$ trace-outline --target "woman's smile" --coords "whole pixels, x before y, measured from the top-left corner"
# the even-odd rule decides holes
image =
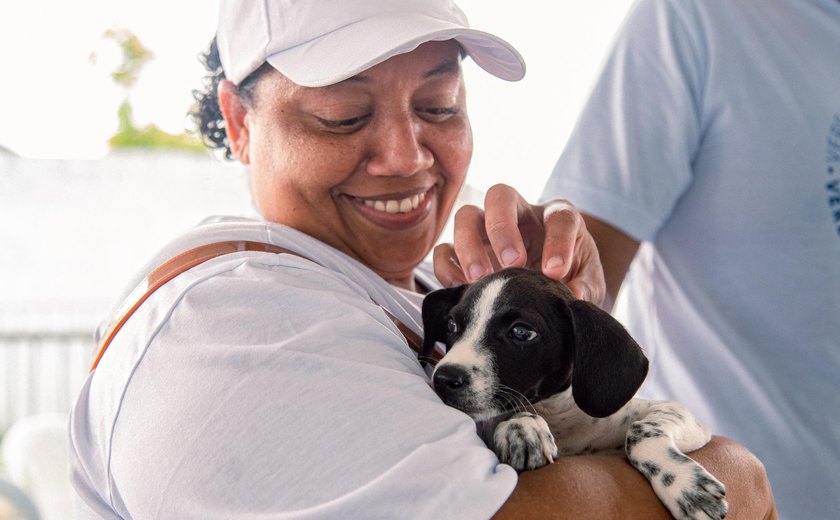
[[[430,215],[436,191],[433,187],[419,193],[403,195],[386,195],[375,197],[357,197],[348,195],[347,199],[352,203],[352,207],[361,215],[375,224],[390,229],[406,229],[415,226]]]

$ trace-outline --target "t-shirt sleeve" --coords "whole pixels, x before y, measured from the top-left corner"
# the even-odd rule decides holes
[[[542,194],[544,200],[556,197],[568,198],[582,211],[606,221],[641,240],[651,240],[692,180],[691,164],[701,132],[701,103],[705,48],[687,2],[675,2],[668,0],[640,0],[631,8],[616,37],[595,86]]]
[[[150,343],[126,386],[113,432],[110,467],[114,507],[130,512],[134,518],[434,518],[457,512],[460,518],[488,518],[504,502],[516,483],[516,472],[500,463],[478,438],[471,418],[442,404],[429,387],[427,377],[398,333],[379,308],[355,285],[327,270],[248,262],[191,285],[158,323]]]

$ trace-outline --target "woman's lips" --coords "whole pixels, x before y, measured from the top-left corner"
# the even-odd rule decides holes
[[[357,199],[369,208],[373,208],[377,211],[393,214],[400,213],[407,213],[417,209],[426,197],[426,192],[402,199],[381,200],[361,199]]]
[[[403,228],[412,226],[422,220],[429,211],[433,197],[432,192],[434,187],[424,192],[400,198],[387,199],[383,198],[376,198],[348,197],[359,211],[368,219],[379,225],[391,228]]]

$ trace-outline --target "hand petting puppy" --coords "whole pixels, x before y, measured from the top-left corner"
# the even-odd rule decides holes
[[[577,209],[568,201],[556,199],[541,205],[531,205],[512,187],[501,184],[490,187],[486,195],[484,209],[470,205],[462,206],[455,214],[454,243],[438,244],[433,253],[435,274],[446,288],[474,282],[486,275],[505,267],[525,267],[540,271],[548,277],[565,283],[576,297],[599,305],[603,304],[606,292],[604,277],[597,247]]]

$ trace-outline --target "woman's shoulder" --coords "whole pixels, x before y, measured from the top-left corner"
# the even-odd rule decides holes
[[[213,278],[224,273],[229,277],[236,277],[235,266],[246,263],[252,271],[263,271],[264,276],[273,276],[275,282],[261,289],[278,288],[283,275],[291,272],[294,276],[289,281],[297,284],[309,280],[317,286],[352,287],[361,294],[365,292],[364,285],[376,285],[378,281],[373,273],[342,253],[303,233],[288,227],[256,219],[236,217],[211,217],[167,243],[151,256],[137,271],[118,298],[119,305],[111,312],[115,313],[130,303],[126,299],[135,296],[137,291],[147,286],[152,275],[166,273],[174,282],[167,282],[166,287],[170,292],[191,278],[202,277],[206,284],[214,284]],[[246,284],[236,286],[241,290],[259,288]],[[285,255],[276,253],[285,250]]]
[[[163,282],[143,300],[138,300],[138,291],[132,291],[106,323],[120,318],[120,310],[142,303],[126,322],[120,334],[137,346],[174,342],[179,345],[201,344],[209,338],[232,345],[238,342],[291,342],[306,337],[307,346],[327,345],[331,348],[342,343],[333,333],[341,330],[346,338],[363,341],[373,346],[384,342],[403,351],[404,341],[382,307],[420,334],[419,306],[364,266],[340,252],[293,229],[253,220],[223,219],[203,224],[166,246],[141,273],[140,292],[152,284],[150,272]],[[371,337],[375,331],[384,332],[384,337]]]

